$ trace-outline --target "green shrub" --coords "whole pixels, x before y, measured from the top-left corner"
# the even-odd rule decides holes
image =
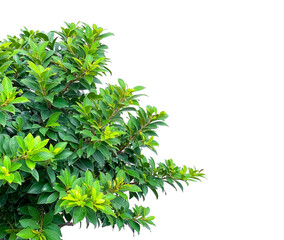
[[[155,106],[147,106],[145,110],[139,106],[139,97],[144,94],[137,93],[145,88],[138,86],[131,88],[120,78],[116,85],[108,84],[98,89],[100,82],[98,77],[111,73],[106,65],[109,60],[105,55],[107,46],[101,43],[102,39],[113,34],[103,33],[103,29],[93,25],[70,23],[59,32],[52,31],[47,33],[23,29],[19,37],[10,36],[0,43],[0,213],[0,239],[45,239],[52,240],[61,239],[61,227],[78,223],[85,219],[88,227],[91,222],[95,227],[104,226],[116,226],[120,229],[127,224],[133,231],[140,232],[140,226],[149,228],[154,217],[149,215],[150,208],[140,206],[130,207],[129,202],[131,198],[144,199],[150,189],[158,197],[158,189],[164,190],[164,183],[183,189],[181,182],[198,181],[204,174],[194,168],[176,166],[171,159],[161,163],[156,163],[153,158],[146,158],[142,153],[143,147],[154,151],[158,143],[154,140],[158,126],[166,126],[165,120],[168,115],[164,112],[158,112]]]

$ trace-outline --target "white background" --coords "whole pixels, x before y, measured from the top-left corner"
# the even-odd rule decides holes
[[[194,166],[205,169],[207,179],[200,183],[191,183],[184,193],[175,191],[168,187],[167,196],[162,195],[158,201],[150,194],[146,202],[139,203],[151,207],[151,213],[156,216],[155,222],[157,226],[150,232],[143,228],[140,235],[134,237],[129,229],[119,232],[108,227],[103,229],[68,227],[63,228],[63,240],[87,239],[162,239],[169,238],[204,240],[241,240],[263,239],[284,240],[283,158],[284,126],[283,102],[284,26],[283,1],[222,0],[170,1],[149,0],[77,1],[30,1],[1,1],[0,34],[1,40],[7,35],[18,35],[23,25],[30,29],[47,31],[60,29],[64,22],[81,21],[91,24],[95,23],[116,35],[104,41],[110,46],[108,55],[112,61],[110,67],[114,74],[101,80],[116,84],[116,78],[123,78],[129,86],[142,85],[146,87],[145,93],[149,96],[142,99],[142,104],[149,104],[157,106],[159,110],[165,110],[170,116],[167,122],[169,126],[160,129],[157,161],[172,158],[180,165]]]

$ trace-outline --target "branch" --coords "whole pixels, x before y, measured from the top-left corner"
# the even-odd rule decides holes
[[[75,225],[71,222],[65,222],[67,223],[61,224],[58,226],[61,228],[65,226],[73,226]]]
[[[81,75],[76,77],[76,79],[72,80],[71,81],[67,83],[66,87],[61,91],[61,94],[64,95],[64,94],[68,89],[70,85],[74,82],[75,82],[85,75],[85,73],[81,74]]]

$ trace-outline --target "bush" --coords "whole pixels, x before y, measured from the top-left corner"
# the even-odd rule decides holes
[[[158,189],[164,190],[164,183],[183,189],[182,182],[196,181],[205,176],[200,169],[176,166],[172,159],[167,160],[163,163],[156,163],[153,158],[147,158],[142,153],[143,147],[154,151],[158,143],[154,140],[158,126],[166,126],[165,120],[168,116],[164,111],[158,112],[155,106],[140,107],[138,98],[144,94],[137,93],[145,88],[138,86],[131,88],[120,78],[117,85],[107,84],[98,90],[97,86],[102,82],[97,78],[111,72],[106,66],[109,60],[105,55],[107,47],[100,41],[113,34],[103,33],[103,29],[93,25],[70,23],[59,32],[52,31],[46,34],[39,31],[30,31],[25,28],[18,37],[10,36],[0,43],[0,204],[0,239],[45,239],[52,240],[61,239],[61,227],[78,223],[85,219],[88,227],[91,222],[95,227],[104,226],[116,226],[120,229],[127,224],[133,231],[140,232],[140,226],[149,228],[154,217],[149,215],[150,208],[140,206],[130,207],[129,202],[131,198],[144,199],[150,189],[158,197]]]

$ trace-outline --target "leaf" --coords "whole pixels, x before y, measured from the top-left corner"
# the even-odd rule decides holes
[[[110,36],[114,36],[114,34],[112,33],[107,33],[99,35],[99,39],[101,40],[102,39]]]
[[[13,172],[19,169],[22,165],[23,164],[19,163],[13,162],[11,167],[10,170],[12,172]]]
[[[11,165],[11,161],[9,157],[5,156],[3,160],[3,164],[6,169],[10,171]]]
[[[54,212],[53,211],[49,211],[48,213],[44,215],[43,222],[44,227],[46,225],[47,225],[52,222],[54,216]]]
[[[84,77],[85,79],[88,83],[90,86],[92,84],[94,77],[92,76],[85,75]]]
[[[125,172],[121,169],[120,169],[117,174],[117,178],[121,179],[125,179]]]
[[[12,83],[10,79],[6,77],[5,77],[2,82],[2,87],[4,92],[6,96],[9,96],[12,92],[12,87],[13,89],[12,84]]]
[[[38,229],[40,227],[38,223],[31,219],[23,219],[19,221],[21,225],[25,228]]]
[[[28,211],[30,215],[31,215],[33,219],[38,220],[40,219],[40,214],[38,210],[34,207],[30,206],[28,206]]]
[[[14,62],[10,61],[7,61],[9,62],[6,62],[0,66],[0,73],[4,73],[11,64],[12,63]]]
[[[74,153],[73,152],[67,149],[66,149],[60,153],[57,155],[56,155],[54,159],[57,160],[65,160],[70,156]]]
[[[58,119],[61,113],[62,112],[56,112],[52,114],[49,119],[46,125],[46,127],[52,126]]]
[[[26,145],[29,151],[31,151],[34,147],[34,139],[31,133],[30,133],[26,136],[25,141]]]
[[[93,182],[94,178],[93,180],[93,175],[92,174],[88,169],[85,173],[85,183],[91,186],[92,186]]]
[[[47,204],[55,202],[58,198],[59,197],[59,193],[57,192],[52,193],[48,198],[47,198],[45,203]]]
[[[55,175],[54,170],[53,171],[51,167],[47,167],[47,171],[49,178],[52,184],[53,183],[54,183],[56,179]]]
[[[31,229],[24,229],[22,230],[16,234],[18,236],[24,239],[34,238],[33,237],[37,235],[33,232],[32,231]]]
[[[32,171],[35,167],[35,162],[28,159],[26,159],[26,164]]]
[[[109,149],[103,145],[100,145],[98,148],[99,151],[107,158],[111,157],[110,156]]]
[[[26,151],[26,146],[25,142],[22,137],[18,136],[16,136],[17,141],[19,145],[23,151]]]
[[[9,105],[1,107],[1,110],[7,111],[11,113],[15,114],[15,107],[12,105]]]
[[[125,170],[127,174],[138,179],[140,178],[139,174],[137,174],[139,173],[134,170],[130,169],[127,169]]]
[[[105,209],[99,209],[106,214],[116,217],[116,216],[111,208],[105,205],[102,207]]]
[[[126,184],[124,185],[119,189],[122,191],[139,192],[143,192],[142,191],[139,186],[128,184]]]
[[[20,97],[16,98],[9,103],[15,104],[29,102],[29,100],[27,98],[23,97]]]
[[[135,92],[136,91],[140,91],[146,88],[142,86],[137,86],[133,88]]]
[[[84,207],[76,207],[73,213],[73,217],[74,223],[75,224],[83,220],[86,215],[86,208]]]
[[[71,135],[67,134],[63,132],[60,132],[58,133],[60,138],[64,141],[70,142],[78,144],[78,140],[74,137]]]
[[[48,128],[41,127],[39,130],[42,135],[45,136],[47,131],[48,131]]]
[[[29,188],[28,193],[31,194],[38,194],[42,193],[42,189],[44,185],[44,182],[36,182]]]
[[[7,234],[6,230],[5,232],[6,228],[7,227],[0,227],[0,239],[5,239],[5,237]]]
[[[94,145],[89,145],[87,148],[87,158],[88,158],[92,155],[93,155],[96,150],[93,146]]]
[[[118,79],[119,85],[124,89],[126,89],[126,85],[124,81],[122,79]]]
[[[86,216],[89,221],[96,227],[98,222],[97,216],[95,211],[90,208],[87,208]]]
[[[59,240],[61,239],[60,235],[56,232],[52,230],[48,229],[44,229],[43,232],[44,236],[46,236],[47,240]]]
[[[47,199],[50,195],[50,193],[45,192],[43,193],[42,193],[38,199],[37,204],[45,204]]]
[[[2,112],[0,112],[0,123],[4,128],[6,124],[6,115]]]
[[[68,107],[67,101],[65,99],[61,98],[58,98],[54,99],[54,100],[52,104],[53,106],[59,108],[63,108]]]
[[[138,232],[139,235],[140,231],[140,226],[137,222],[130,220],[128,220],[128,224],[129,224],[131,228],[137,232]]]

